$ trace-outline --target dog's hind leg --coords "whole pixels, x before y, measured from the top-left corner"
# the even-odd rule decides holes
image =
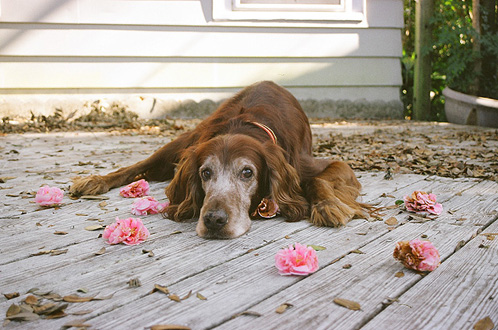
[[[311,212],[310,221],[317,226],[329,226],[336,227],[344,225],[354,217],[368,217],[368,211],[369,205],[356,201],[360,193],[361,186],[351,168],[345,163],[341,161],[329,161],[329,164],[318,174],[310,179],[305,185],[305,191],[311,206]]]
[[[173,141],[160,148],[156,152],[146,159],[130,166],[121,168],[114,172],[104,175],[92,175],[85,177],[80,177],[74,178],[69,193],[74,196],[103,194],[113,188],[125,185],[141,178],[156,181],[163,181],[171,179],[173,177],[176,164],[179,160],[181,152],[187,148],[192,142],[193,135],[189,132],[183,134]]]

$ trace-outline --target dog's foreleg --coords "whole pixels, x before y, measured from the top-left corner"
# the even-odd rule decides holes
[[[85,177],[78,177],[73,179],[73,183],[69,193],[74,196],[103,194],[113,188],[125,185],[134,181],[142,178],[155,181],[163,181],[171,179],[174,174],[174,168],[179,159],[181,152],[187,148],[192,142],[192,134],[185,133],[173,141],[167,144],[158,150],[148,158],[133,165],[119,169],[106,175],[92,175]]]

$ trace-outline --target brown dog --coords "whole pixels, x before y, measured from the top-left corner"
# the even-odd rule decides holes
[[[164,181],[172,179],[165,192],[171,203],[165,212],[169,218],[178,221],[200,217],[196,229],[199,236],[210,238],[233,238],[244,234],[250,227],[252,214],[263,198],[273,199],[278,205],[283,216],[289,221],[297,221],[308,217],[313,224],[320,226],[338,226],[346,224],[354,216],[366,216],[371,206],[356,201],[361,187],[351,168],[344,162],[313,158],[312,153],[312,136],[308,120],[299,103],[287,90],[271,82],[260,82],[244,89],[221,105],[213,114],[203,121],[193,130],[183,134],[157,151],[147,159],[103,176],[93,175],[88,177],[76,179],[70,190],[72,195],[99,194],[142,178],[149,180]]]

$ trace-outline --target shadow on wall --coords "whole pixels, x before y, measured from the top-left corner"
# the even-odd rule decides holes
[[[355,119],[403,119],[401,102],[396,101],[389,101],[391,102],[359,100],[355,101],[345,100],[315,100],[309,99],[299,101],[303,109],[308,116],[314,118]],[[156,101],[153,118],[159,118],[169,117],[172,118],[205,118],[215,110],[223,101],[215,102],[207,99],[199,102],[192,100],[188,100],[171,103],[167,102]]]

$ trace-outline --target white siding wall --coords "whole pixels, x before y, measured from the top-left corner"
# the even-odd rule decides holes
[[[33,98],[49,95],[53,99],[63,95],[137,95],[175,100],[193,99],[198,101],[207,98],[218,100],[245,86],[261,80],[273,80],[289,88],[301,99],[360,100],[399,101],[401,41],[403,0],[365,0],[365,19],[359,22],[276,22],[213,21],[211,0],[156,1],[134,0],[0,0],[0,95],[0,107],[21,96],[29,95]]]

